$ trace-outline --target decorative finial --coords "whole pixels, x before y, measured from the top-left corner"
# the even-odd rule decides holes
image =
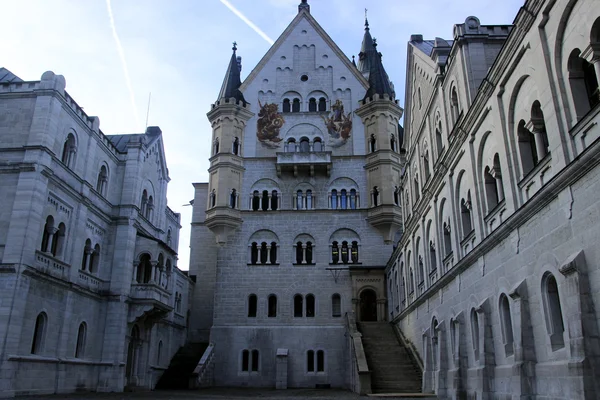
[[[375,38],[373,38],[373,46],[375,46],[376,48],[377,44],[377,39]]]
[[[300,5],[298,7],[299,12],[303,10],[304,9],[308,11],[310,14],[310,6],[307,2],[307,0],[302,0]]]
[[[233,44],[232,50],[235,52],[237,49],[237,42],[234,41]]]
[[[365,8],[365,29],[369,30],[368,15],[368,10],[369,9]]]

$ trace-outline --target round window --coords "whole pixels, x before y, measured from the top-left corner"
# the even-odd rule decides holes
[[[301,81],[304,82],[308,81],[308,79],[309,79],[307,75],[302,75],[301,77]]]

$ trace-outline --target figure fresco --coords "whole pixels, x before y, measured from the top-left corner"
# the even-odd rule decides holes
[[[322,116],[330,136],[329,145],[334,148],[343,146],[351,136],[352,126],[352,111],[346,115],[344,111],[344,106],[341,100],[339,98],[332,107],[332,110],[327,118]]]
[[[263,105],[259,102],[259,109],[257,124],[257,139],[265,146],[272,149],[280,147],[280,143],[283,139],[279,137],[280,131],[285,122],[284,118],[279,113],[278,108],[278,104],[272,103],[267,103]]]

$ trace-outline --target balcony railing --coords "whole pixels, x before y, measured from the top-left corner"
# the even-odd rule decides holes
[[[277,154],[277,172],[279,176],[284,171],[293,172],[295,176],[299,173],[308,173],[311,177],[318,173],[330,175],[331,167],[332,163],[331,158],[331,152],[281,152]]]
[[[170,293],[166,290],[159,286],[153,283],[133,283],[131,286],[130,296],[134,301],[136,300],[144,302],[148,301],[153,302],[153,301],[163,303],[161,304],[169,305],[170,301]]]
[[[87,272],[80,270],[78,276],[78,281],[79,285],[89,289],[93,291],[98,292],[109,289],[106,286],[106,282]]]
[[[69,279],[70,265],[56,258],[49,253],[46,253],[36,250],[35,256],[35,265],[37,269],[45,273],[61,279]]]

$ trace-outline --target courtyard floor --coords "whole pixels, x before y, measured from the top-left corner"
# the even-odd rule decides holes
[[[55,399],[84,400],[128,400],[133,399],[164,400],[219,400],[232,399],[255,398],[274,400],[294,399],[327,400],[354,399],[354,400],[371,399],[380,399],[385,400],[400,399],[405,400],[418,399],[415,397],[392,397],[388,396],[382,397],[370,397],[357,395],[348,391],[330,389],[322,390],[300,389],[290,389],[281,391],[272,389],[228,389],[221,388],[217,389],[205,389],[193,391],[161,391],[126,393],[113,393],[103,394],[91,393],[60,395],[23,397],[20,399],[46,399],[51,400]]]

